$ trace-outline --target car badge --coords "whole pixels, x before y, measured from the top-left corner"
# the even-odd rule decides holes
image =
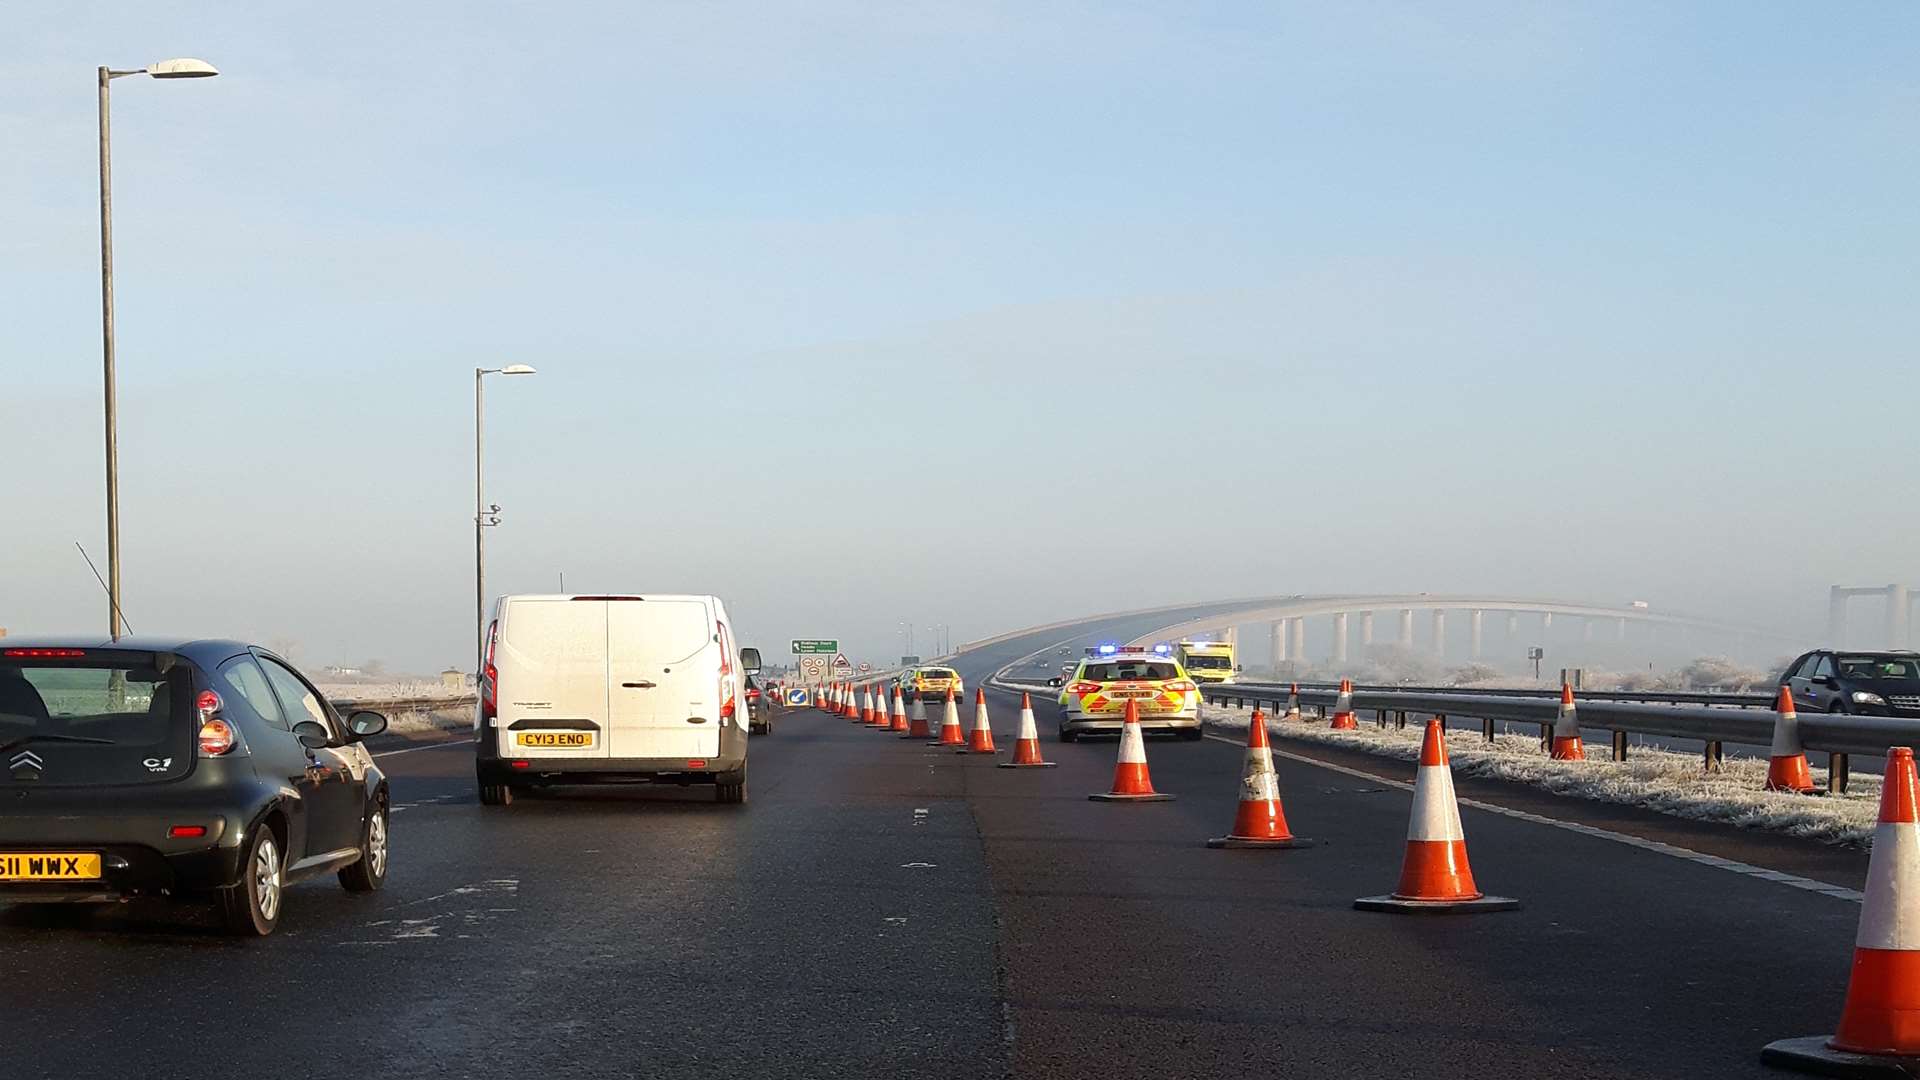
[[[22,750],[10,760],[9,765],[15,780],[38,780],[44,767],[44,760],[31,750]]]

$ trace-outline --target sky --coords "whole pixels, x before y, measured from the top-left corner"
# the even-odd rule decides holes
[[[115,80],[112,97],[124,611],[135,630],[289,642],[309,665],[379,659],[398,671],[466,664],[473,632],[473,368],[532,363],[538,376],[488,379],[489,592],[717,592],[751,644],[830,636],[877,660],[940,624],[955,642],[1076,615],[1223,597],[1320,592],[1481,591],[1677,609],[1770,628],[1824,628],[1828,585],[1920,581],[1915,250],[1920,250],[1919,9],[1910,4],[1343,3],[328,3],[35,4],[0,39],[0,508],[0,623],[14,634],[103,630],[105,598],[73,545],[104,551],[95,68],[201,56],[223,72],[205,81]]]

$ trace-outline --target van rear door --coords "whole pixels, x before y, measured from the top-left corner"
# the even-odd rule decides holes
[[[640,598],[607,601],[611,757],[707,760],[719,754],[720,668],[717,619],[704,598]]]
[[[505,605],[494,658],[498,677],[498,753],[509,758],[603,758],[608,757],[607,602],[596,600],[510,598]]]

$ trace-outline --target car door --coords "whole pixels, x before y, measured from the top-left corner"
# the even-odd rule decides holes
[[[735,698],[735,723],[744,722],[733,674],[739,665],[726,662],[720,627],[707,605],[697,598],[658,598],[645,601],[613,602],[608,604],[607,625],[611,757],[619,758],[708,760],[720,751],[720,710],[725,699]]]
[[[1784,686],[1788,689],[1797,711],[1802,707],[1812,712],[1812,699],[1809,692],[1808,680],[1817,661],[1817,654],[1810,653],[1797,658],[1787,669],[1782,681]]]
[[[1825,712],[1837,698],[1837,692],[1832,685],[1836,672],[1831,654],[1821,653],[1816,656],[1814,665],[1807,680],[1807,698],[1810,711]]]
[[[313,778],[307,849],[300,854],[305,858],[359,846],[365,806],[365,774],[357,778],[343,751],[343,733],[322,695],[293,668],[269,654],[255,652],[259,662],[291,726],[310,720],[321,725],[329,734],[331,746],[318,748],[303,748]]]
[[[290,732],[292,721],[287,718],[259,663],[251,654],[240,654],[222,663],[218,670],[231,696],[239,698],[239,704],[250,710],[259,723],[248,728],[248,749],[263,775],[279,778],[300,797],[285,806],[289,826],[288,845],[296,851],[314,850],[308,839],[312,807],[318,803],[320,779],[310,754]]]

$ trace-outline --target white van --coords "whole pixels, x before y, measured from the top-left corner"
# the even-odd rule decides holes
[[[520,791],[533,786],[616,782],[713,783],[720,803],[745,802],[749,712],[745,691],[746,676],[760,669],[758,650],[739,649],[723,603],[711,595],[528,595],[500,597],[493,610],[476,715],[477,777],[482,804],[504,806]]]

